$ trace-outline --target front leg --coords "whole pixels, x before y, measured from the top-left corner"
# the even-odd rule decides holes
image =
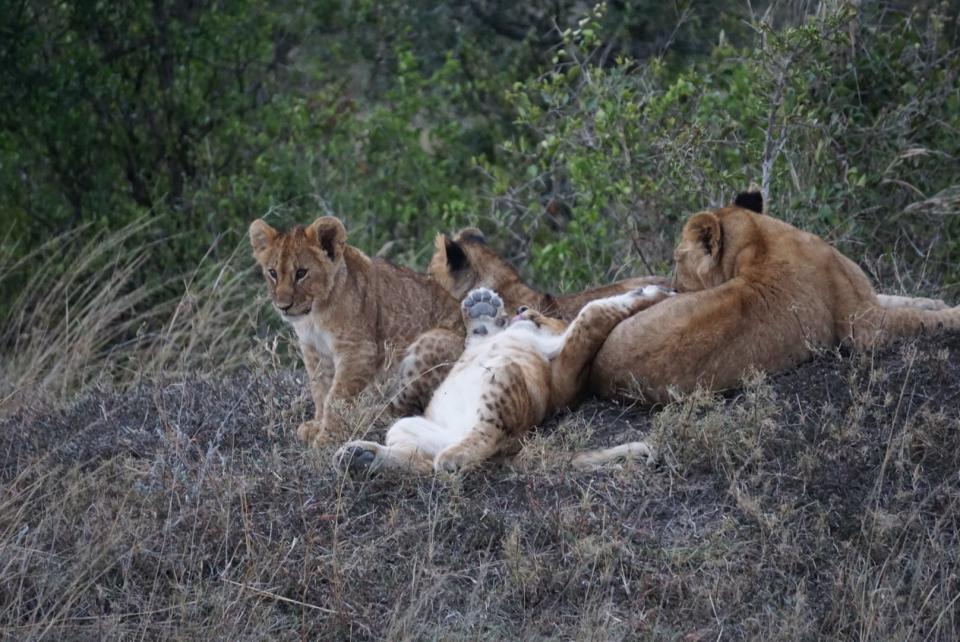
[[[609,334],[621,321],[667,298],[676,294],[672,291],[653,284],[621,295],[593,301],[582,309],[565,333],[564,343],[559,353],[551,362],[553,385],[553,408],[561,408],[575,401],[583,386],[590,365]]]
[[[297,436],[302,440],[309,443],[323,427],[322,423],[326,398],[330,389],[335,370],[332,356],[327,352],[320,353],[313,345],[301,343],[301,350],[308,379],[308,386],[315,408],[314,419],[301,423],[297,430]]]
[[[335,443],[342,443],[349,435],[349,430],[343,417],[344,405],[358,396],[374,378],[381,364],[382,358],[374,342],[363,341],[361,342],[343,342],[335,345],[335,371],[329,390],[325,399],[320,430],[311,437],[311,446],[320,447]]]

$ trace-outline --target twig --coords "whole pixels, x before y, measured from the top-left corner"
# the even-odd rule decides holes
[[[654,271],[647,261],[643,252],[638,242],[638,237],[635,233],[631,237],[631,241],[635,250],[636,250],[648,274],[652,275],[656,273]]]
[[[336,611],[312,604],[296,600],[267,591],[260,589],[225,578],[221,578],[222,581],[250,591],[260,595],[284,602],[301,606],[320,611],[329,614],[336,614]]]

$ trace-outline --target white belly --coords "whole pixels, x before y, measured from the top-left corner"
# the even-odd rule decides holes
[[[424,415],[430,420],[450,431],[452,437],[458,440],[466,435],[476,424],[481,407],[481,397],[489,381],[489,371],[477,363],[472,363],[469,367],[455,368],[434,393]]]
[[[517,359],[542,358],[536,346],[532,346],[528,333],[506,331],[478,345],[469,346],[458,363],[435,392],[425,412],[426,418],[458,434],[466,435],[476,424],[482,407],[482,395],[490,389],[492,377]]]

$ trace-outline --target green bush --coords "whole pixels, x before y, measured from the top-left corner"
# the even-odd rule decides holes
[[[560,290],[635,272],[666,271],[678,225],[691,211],[724,203],[753,180],[764,184],[772,213],[829,238],[895,288],[930,290],[958,277],[950,256],[957,250],[959,73],[956,8],[935,3],[853,9],[846,2],[808,16],[790,7],[750,14],[733,1],[704,9],[683,2],[672,8],[646,0],[597,6],[584,14],[575,5],[474,3],[446,7],[422,1],[212,4],[138,1],[119,4],[22,2],[6,8],[0,34],[0,209],[6,224],[5,265],[24,257],[46,239],[84,224],[94,233],[120,229],[148,214],[155,220],[139,242],[152,242],[137,281],[165,285],[210,255],[217,260],[238,244],[251,218],[268,215],[283,225],[333,213],[347,221],[352,241],[371,253],[393,240],[392,257],[422,267],[434,232],[473,223],[489,228],[496,244],[544,286]],[[10,300],[17,280],[6,274],[3,301]],[[25,272],[38,264],[17,262]]]

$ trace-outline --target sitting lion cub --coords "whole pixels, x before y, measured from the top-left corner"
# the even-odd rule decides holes
[[[298,226],[280,233],[259,218],[250,225],[249,234],[254,256],[262,268],[274,307],[297,333],[315,407],[315,418],[300,425],[297,431],[298,437],[316,446],[342,441],[346,437],[333,412],[335,402],[355,397],[372,381],[391,353],[405,348],[421,333],[437,327],[453,333],[462,332],[458,302],[431,278],[380,260],[372,260],[359,250],[346,244],[346,231],[340,220],[323,216],[307,227]]]
[[[732,206],[696,214],[686,222],[675,255],[677,296],[616,326],[592,363],[591,384],[593,391],[605,397],[626,396],[652,402],[668,402],[671,390],[688,392],[699,386],[715,391],[736,387],[752,368],[776,373],[808,359],[815,349],[843,344],[866,351],[895,339],[915,335],[928,330],[960,330],[960,307],[947,309],[941,300],[878,295],[862,270],[821,238],[763,214],[760,193],[740,194]]]
[[[511,320],[506,313],[502,298],[485,288],[473,289],[462,302],[463,321],[467,331],[464,352],[432,397],[423,416],[400,418],[388,431],[385,445],[367,441],[347,442],[334,456],[337,466],[348,466],[352,472],[371,472],[381,469],[407,470],[420,474],[443,470],[451,471],[473,466],[499,453],[515,452],[524,433],[554,412],[573,403],[583,389],[591,359],[611,330],[622,320],[672,295],[658,286],[648,286],[642,289],[588,303],[569,326],[561,320],[550,318],[523,306]],[[594,466],[606,458],[650,453],[645,444],[637,443],[579,456],[573,465]]]

